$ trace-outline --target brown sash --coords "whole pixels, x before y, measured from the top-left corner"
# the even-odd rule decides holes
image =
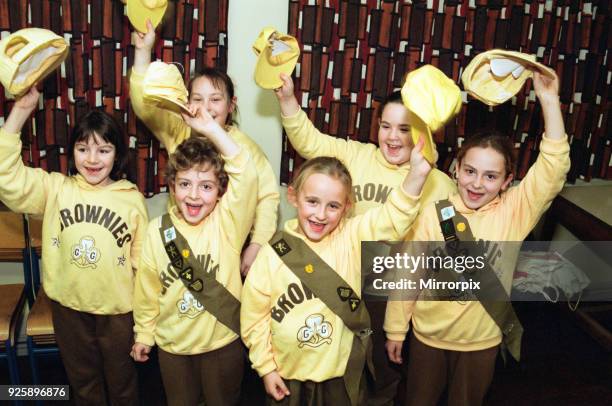
[[[473,292],[481,304],[503,333],[502,348],[508,351],[516,361],[520,361],[521,341],[523,330],[522,326],[513,308],[507,293],[487,260],[483,269],[469,273],[469,277],[473,280],[480,283],[480,288]],[[473,257],[484,256],[484,251],[481,245],[476,243],[468,221],[463,215],[458,212],[449,200],[436,201],[436,210],[445,242],[446,254],[451,256],[460,255]],[[443,275],[458,279],[464,276],[454,272],[441,272],[439,276]],[[461,245],[461,241],[469,243]],[[505,356],[504,350],[501,356]]]
[[[283,231],[279,231],[271,238],[271,246],[287,267],[333,312],[341,318],[343,322],[354,334],[352,345],[344,376],[345,385],[350,399],[353,406],[358,406],[360,382],[363,375],[363,369],[366,364],[372,375],[374,371],[371,358],[372,352],[372,345],[370,337],[372,333],[369,313],[361,299],[345,281],[301,239]]]
[[[214,273],[205,273],[202,265],[197,259],[187,241],[179,232],[172,222],[170,216],[167,212],[162,218],[162,225],[159,231],[164,247],[173,267],[177,269],[180,279],[193,295],[204,307],[212,315],[220,322],[240,336],[240,301],[233,296],[216,278]]]

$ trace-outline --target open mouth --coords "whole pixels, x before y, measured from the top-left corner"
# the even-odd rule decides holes
[[[199,215],[202,208],[202,205],[196,205],[185,203],[186,208],[187,210],[187,214],[191,217],[195,217]]]
[[[484,194],[485,193],[476,193],[469,190],[467,190],[468,198],[473,201],[476,201],[480,199]]]
[[[324,229],[326,224],[317,222],[310,220],[308,220],[310,229],[314,232],[317,233],[321,233]]]
[[[401,145],[396,145],[386,144],[388,152],[392,155],[397,155],[402,147]]]
[[[88,173],[92,175],[96,175],[100,173],[101,172],[103,168],[93,168],[87,167],[85,168]]]

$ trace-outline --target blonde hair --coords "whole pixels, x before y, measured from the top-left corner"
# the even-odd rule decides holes
[[[317,157],[304,162],[289,185],[295,190],[296,194],[300,191],[307,179],[312,175],[318,173],[326,175],[339,180],[344,186],[346,190],[348,199],[351,205],[355,202],[355,197],[352,185],[352,178],[347,168],[338,158],[324,156],[322,157]]]

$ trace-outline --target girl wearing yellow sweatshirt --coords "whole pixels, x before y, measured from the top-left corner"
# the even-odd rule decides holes
[[[352,177],[355,200],[354,214],[362,214],[372,208],[379,207],[385,202],[391,191],[399,186],[410,169],[410,155],[413,148],[410,113],[404,105],[399,91],[392,93],[379,107],[380,117],[377,126],[376,138],[378,145],[334,137],[320,132],[309,119],[307,115],[301,108],[294,94],[294,85],[290,76],[281,74],[283,86],[275,91],[281,110],[281,120],[289,140],[298,154],[307,159],[319,156],[332,156],[338,158],[348,169]],[[386,357],[384,345],[385,339],[382,327],[384,317],[386,301],[377,296],[375,291],[368,289],[364,292],[365,302],[372,317],[373,331],[373,356],[377,379],[371,394],[372,401],[376,404],[387,405],[392,403],[400,377],[400,369],[389,363]],[[426,205],[436,200],[447,198],[457,187],[446,174],[434,167],[429,175],[422,191],[421,204]]]
[[[25,167],[22,161],[20,131],[39,103],[39,93],[34,87],[17,101],[0,131],[0,199],[14,212],[44,215],[42,261],[44,291],[51,300],[51,304],[55,335],[72,390],[71,394],[78,405],[132,405],[138,403],[138,387],[136,369],[128,354],[133,342],[132,297],[134,278],[147,221],[147,215],[143,197],[134,184],[122,178],[127,160],[127,150],[122,129],[112,117],[101,111],[93,110],[80,119],[73,130],[68,151],[71,176]]]
[[[304,163],[288,190],[288,200],[297,210],[297,218],[286,222],[283,233],[279,233],[261,250],[243,286],[241,314],[241,333],[254,368],[262,378],[271,403],[293,405],[361,405],[359,390],[365,359],[362,352],[358,357],[359,346],[368,347],[369,318],[361,300],[361,240],[397,240],[407,232],[418,211],[418,201],[430,167],[421,155],[422,143],[411,151],[411,169],[399,187],[393,190],[384,205],[348,219],[346,215],[354,203],[351,175],[339,160],[329,157],[315,158]],[[364,319],[357,323],[350,317],[364,314]],[[302,265],[290,261],[305,261]]]
[[[239,339],[239,301],[242,285],[240,275],[240,251],[251,228],[256,205],[256,170],[248,150],[236,143],[205,109],[192,105],[194,117],[184,116],[188,125],[207,137],[193,137],[186,140],[171,154],[166,174],[175,203],[167,214],[152,220],[149,225],[136,280],[134,299],[135,341],[131,354],[136,361],[145,362],[152,346],[157,344],[162,377],[169,405],[197,405],[202,391],[205,403],[210,406],[235,405],[239,400],[244,364],[244,351]]]
[[[248,150],[257,169],[257,188],[254,192],[257,196],[258,203],[249,243],[242,253],[241,271],[245,276],[262,245],[266,244],[276,230],[279,200],[278,187],[270,164],[260,147],[250,138],[238,129],[233,120],[233,115],[237,109],[237,101],[232,80],[226,73],[218,69],[207,67],[191,79],[189,85],[189,104],[193,106],[197,105],[206,110],[214,119],[236,142]],[[143,97],[143,79],[146,71],[151,62],[151,54],[155,41],[155,30],[149,21],[147,34],[135,32],[132,37],[136,49],[130,81],[130,100],[135,113],[171,154],[181,142],[193,135],[204,136],[176,115],[158,107],[144,102]]]
[[[461,233],[470,229],[476,242],[522,241],[532,229],[563,186],[570,165],[568,140],[565,132],[558,94],[558,78],[551,79],[536,72],[533,79],[535,92],[542,108],[545,127],[537,160],[518,186],[509,187],[513,177],[512,144],[507,137],[485,134],[467,139],[458,155],[457,174],[458,194],[451,195],[445,217],[435,203],[423,208],[408,237],[419,241],[442,241],[450,237],[441,230],[441,219],[448,221],[461,214],[470,224],[458,223],[455,230],[461,239]],[[446,386],[450,405],[480,405],[492,380],[497,352],[503,337],[505,344],[519,326],[514,323],[505,323],[503,331],[480,301],[418,301],[392,301],[388,303],[385,323],[388,356],[392,362],[402,363],[401,348],[411,319],[413,330],[410,346],[406,405],[435,405]],[[510,292],[517,252],[513,250],[499,250],[496,255],[490,256],[491,267],[505,292]],[[520,351],[520,333],[513,344],[508,345],[511,354],[517,358]],[[499,244],[489,243],[492,250]]]

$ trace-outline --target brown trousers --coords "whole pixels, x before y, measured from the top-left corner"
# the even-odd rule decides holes
[[[138,383],[137,372],[133,361],[129,354],[133,343],[133,317],[131,312],[123,315],[97,315],[77,311],[63,306],[57,302],[51,300],[52,315],[56,339],[72,391],[71,396],[77,405],[138,405]],[[109,392],[105,391],[105,384]]]
[[[405,405],[418,406],[436,405],[443,391],[447,388],[449,406],[474,406],[481,405],[492,380],[494,372],[498,346],[483,350],[463,352],[438,349],[424,344],[412,335],[410,345],[406,397]]]
[[[371,337],[373,346],[372,353],[372,358],[376,380],[369,388],[368,401],[368,406],[389,406],[394,404],[399,384],[403,377],[401,366],[392,363],[388,358],[385,346],[386,340],[386,336],[383,327],[387,302],[385,298],[364,295],[365,303],[370,315],[373,333]]]
[[[237,405],[240,400],[241,386],[244,370],[245,356],[241,341],[238,339],[224,347],[205,353],[194,355],[175,355],[158,348],[158,354],[162,378],[168,405],[173,406],[194,406],[198,404],[201,393],[206,406],[228,406]]]
[[[351,406],[350,400],[348,396],[343,378],[333,378],[322,382],[287,380],[285,382],[291,394],[280,401],[276,401],[271,397],[267,396],[267,405],[274,406],[326,406],[330,405],[339,406]]]

